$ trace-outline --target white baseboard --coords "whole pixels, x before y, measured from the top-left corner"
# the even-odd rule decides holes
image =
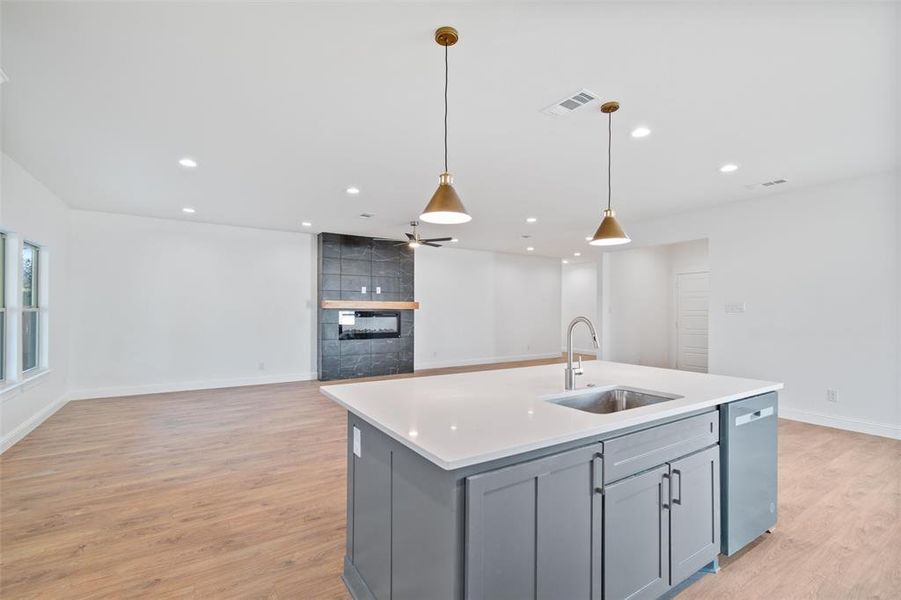
[[[313,380],[318,378],[318,374],[314,372],[224,379],[220,379],[140,385],[136,386],[117,386],[102,388],[75,390],[69,391],[68,400],[81,400],[129,396],[163,393],[248,386]]]
[[[69,399],[65,396],[61,396],[60,398],[29,418],[0,439],[0,455],[26,436],[32,431],[66,404]]]
[[[580,349],[578,348],[574,348],[574,355],[584,355],[589,356],[592,358],[596,357],[599,350],[591,348],[584,348]],[[561,354],[565,354],[567,351],[566,347],[561,350]]]
[[[879,423],[861,419],[831,415],[817,412],[788,408],[779,406],[779,416],[786,419],[862,433],[895,439],[901,439],[901,426]]]
[[[466,359],[461,359],[440,361],[416,362],[414,367],[417,371],[421,370],[452,367],[469,366],[485,364],[492,364],[521,361],[559,358],[561,353],[546,353],[522,355],[501,356]]]

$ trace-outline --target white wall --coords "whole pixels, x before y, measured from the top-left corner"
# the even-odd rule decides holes
[[[315,239],[313,235],[72,210],[70,277],[74,284],[72,335],[71,394],[73,398],[96,397],[315,378]]]
[[[599,334],[601,324],[598,319],[598,296],[597,265],[594,262],[562,265],[562,299],[561,322],[561,347],[566,351],[567,328],[572,319],[577,316],[586,316],[591,320]],[[575,327],[573,337],[574,349],[580,352],[590,354],[596,354],[588,328],[580,324]]]
[[[415,315],[415,369],[559,356],[560,346],[561,282],[560,261],[555,259],[449,248],[436,249],[426,247],[417,249],[415,265],[415,293],[422,306]]]
[[[602,329],[603,351],[602,358],[618,362],[660,367],[669,367],[669,322],[671,289],[669,285],[671,269],[669,253],[666,247],[650,247],[633,249],[609,255],[607,263],[609,283],[604,290],[606,305]]]
[[[0,394],[0,452],[23,437],[65,403],[69,362],[69,292],[66,274],[68,266],[68,210],[65,204],[4,153],[2,159],[2,187],[0,193],[0,228],[13,233],[23,239],[40,244],[45,251],[49,273],[44,273],[46,286],[47,329],[42,337],[49,339],[46,358],[49,370],[32,380]],[[10,298],[10,304],[19,300]]]
[[[709,270],[707,240],[694,240],[680,243],[633,248],[607,254],[604,262],[607,271],[605,275],[606,285],[600,290],[604,297],[599,302],[605,306],[602,321],[602,357],[611,361],[675,369],[677,332],[675,328],[676,316],[675,282],[677,274]]]
[[[897,437],[901,431],[899,404],[899,257],[898,250],[899,204],[897,175],[878,175],[793,191],[628,225],[636,245],[669,243],[687,239],[709,238],[711,281],[710,372],[783,381],[787,385],[780,398],[783,415],[796,419]],[[724,314],[725,303],[746,302],[745,314]],[[839,390],[839,403],[825,401],[826,388]]]

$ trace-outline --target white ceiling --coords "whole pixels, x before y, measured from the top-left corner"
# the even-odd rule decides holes
[[[3,2],[2,66],[11,80],[2,86],[4,150],[73,207],[151,216],[291,230],[310,220],[314,230],[397,236],[428,201],[441,171],[443,52],[431,39],[436,26],[450,24],[461,30],[461,41],[450,53],[450,164],[459,192],[474,219],[464,226],[424,226],[425,235],[457,235],[461,247],[523,252],[531,244],[536,254],[565,257],[578,250],[587,258],[600,252],[583,241],[597,225],[605,198],[606,122],[594,106],[563,118],[546,117],[539,109],[582,87],[623,104],[614,118],[614,205],[623,223],[753,197],[744,185],[785,177],[788,189],[895,168],[898,96],[898,7],[893,4],[580,4],[350,3],[343,4]],[[639,123],[653,129],[650,137],[632,140],[628,132]],[[189,173],[176,163],[183,156],[195,157],[200,167]],[[742,165],[738,172],[723,176],[717,168],[727,161]],[[359,197],[344,194],[349,184],[362,188]],[[196,215],[182,215],[182,206],[196,207]],[[377,215],[368,221],[357,217],[362,211]]]

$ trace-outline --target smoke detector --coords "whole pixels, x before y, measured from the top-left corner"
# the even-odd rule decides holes
[[[773,180],[749,185],[745,185],[746,189],[753,190],[764,189],[773,187],[787,183],[788,181],[783,178]]]
[[[541,110],[542,113],[552,116],[561,116],[566,115],[587,105],[598,98],[598,95],[586,89],[582,89],[574,93],[563,98],[549,106]]]

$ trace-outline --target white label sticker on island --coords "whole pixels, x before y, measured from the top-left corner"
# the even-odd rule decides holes
[[[353,452],[356,457],[361,457],[361,431],[357,427],[353,427]]]

